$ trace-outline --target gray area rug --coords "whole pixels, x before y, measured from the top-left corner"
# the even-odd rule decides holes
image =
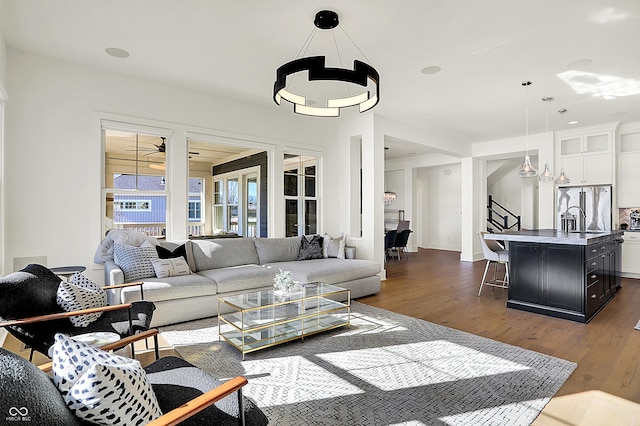
[[[529,425],[534,420],[576,367],[574,363],[356,302],[352,302],[351,327],[338,329],[248,354],[243,362],[240,352],[225,342],[218,342],[218,318],[205,319],[161,328],[161,334],[183,358],[220,379],[243,375],[250,381],[243,392],[261,407],[274,425]]]

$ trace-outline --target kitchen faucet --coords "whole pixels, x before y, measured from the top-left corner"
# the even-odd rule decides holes
[[[585,229],[582,229],[583,228],[582,224],[585,223],[586,223],[586,214],[584,210],[580,207],[575,205],[573,206],[568,206],[565,212],[565,217],[568,217],[569,210],[573,208],[575,208],[579,209],[579,210],[582,215],[584,219],[584,221],[581,220],[580,222],[581,226],[580,227],[581,229],[578,229],[578,231],[583,232],[585,232]]]

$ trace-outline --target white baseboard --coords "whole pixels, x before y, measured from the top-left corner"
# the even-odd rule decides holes
[[[622,271],[621,276],[625,278],[640,279],[640,274],[635,273],[623,272]]]

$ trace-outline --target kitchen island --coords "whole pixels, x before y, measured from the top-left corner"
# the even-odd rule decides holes
[[[508,307],[586,323],[596,315],[615,295],[620,286],[621,278],[621,247],[623,231],[566,232],[553,230],[530,230],[525,231],[491,234],[485,234],[485,239],[503,241],[507,242],[509,251],[509,272]]]

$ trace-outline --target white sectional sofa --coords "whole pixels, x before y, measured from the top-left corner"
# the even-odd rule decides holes
[[[273,277],[280,269],[291,271],[293,279],[302,283],[323,282],[350,289],[352,299],[377,293],[380,289],[380,264],[368,260],[329,258],[306,260],[298,260],[301,237],[275,238],[226,238],[180,242],[160,242],[147,238],[172,251],[183,244],[192,274],[162,278],[151,277],[142,279],[145,300],[153,301],[156,306],[152,326],[158,326],[218,315],[218,296],[262,290],[273,290]],[[108,253],[109,242],[103,242],[98,251],[101,255],[96,254],[96,260],[104,260],[105,284],[112,285],[125,283],[125,274]],[[111,291],[110,303],[128,303],[140,299],[140,291],[135,287]]]

